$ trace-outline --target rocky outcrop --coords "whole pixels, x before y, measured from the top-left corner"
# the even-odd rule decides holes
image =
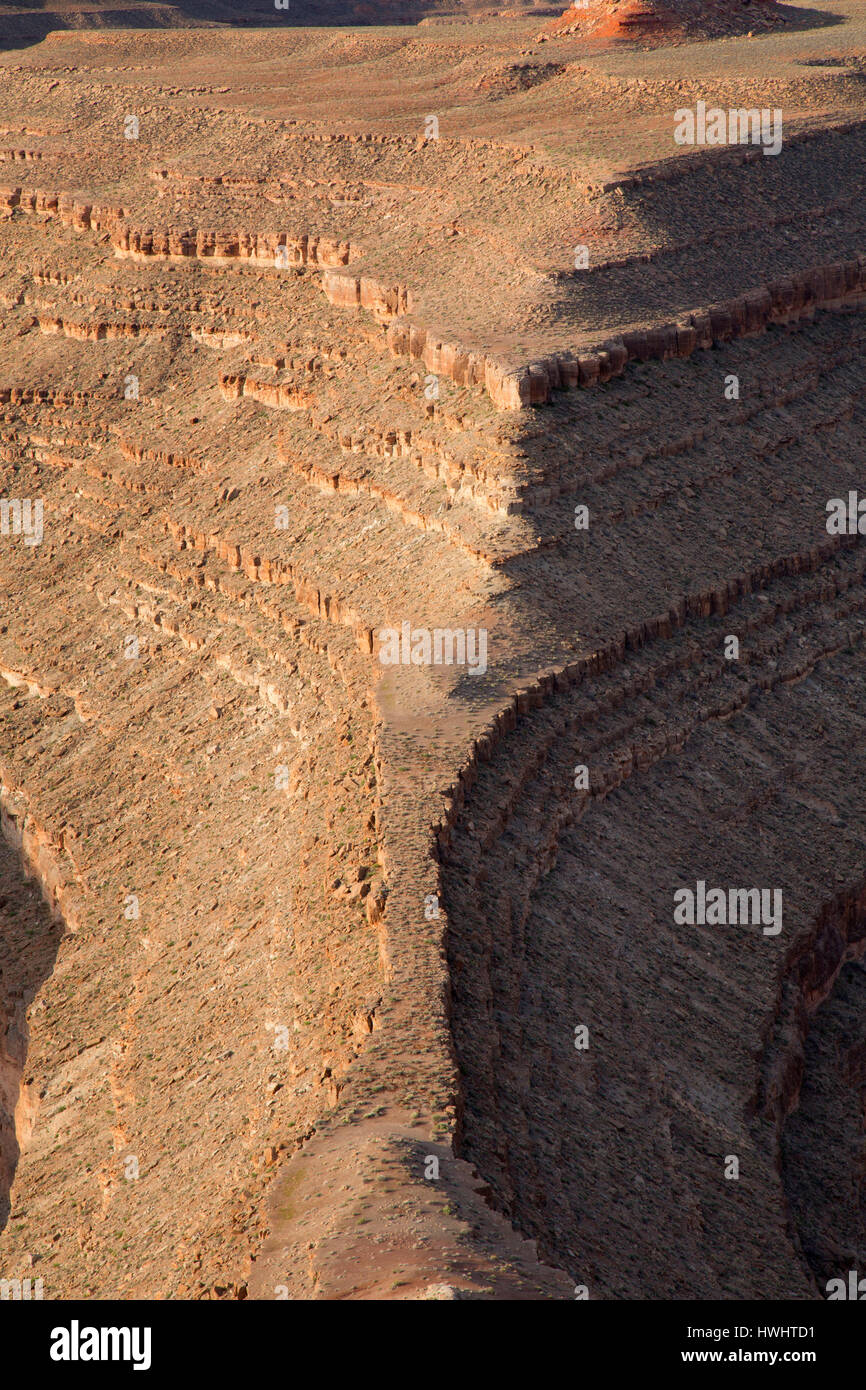
[[[781,976],[775,1012],[752,1106],[754,1112],[772,1118],[777,1134],[777,1161],[803,1257],[825,1294],[831,1279],[847,1279],[849,1269],[862,1265],[861,1215],[863,1046],[862,1005],[866,943],[866,891],[862,885],[842,890],[821,908],[810,931],[790,950]]]
[[[772,0],[757,0],[746,9],[734,0],[706,0],[702,3],[691,0],[621,0],[575,0],[572,4],[537,37],[539,42],[570,37],[588,37],[657,46],[738,34],[762,32],[783,26],[790,20],[786,10]]]
[[[282,234],[265,234],[240,231],[216,231],[173,228],[141,229],[123,226],[112,239],[116,255],[136,260],[153,258],[177,261],[196,259],[223,265],[238,263],[281,269],[340,266],[348,264],[352,252],[348,242],[307,234],[292,238]]]
[[[57,335],[81,341],[104,341],[117,339],[164,338],[169,334],[169,328],[132,322],[89,321],[42,315],[39,319],[39,327],[41,332],[47,335]]]
[[[461,386],[482,386],[499,409],[514,410],[549,402],[554,391],[599,385],[624,372],[628,363],[690,356],[693,352],[743,336],[764,331],[770,324],[790,324],[811,316],[821,308],[858,307],[866,298],[866,256],[855,260],[823,266],[768,285],[738,298],[687,314],[679,322],[632,330],[570,354],[558,354],[521,367],[507,368],[491,359],[429,338],[427,332],[399,316],[389,325],[387,341],[390,352],[421,361],[430,373],[446,376]]]
[[[336,272],[327,272],[323,275],[322,288],[329,302],[340,308],[359,308],[368,310],[379,323],[388,323],[397,316],[410,311],[412,301],[410,291],[404,286],[386,284],[367,276],[352,277]]]
[[[217,264],[228,264],[238,261],[256,265],[295,267],[327,267],[347,265],[352,252],[348,242],[306,233],[293,237],[277,233],[253,233],[241,230],[224,231],[170,227],[160,228],[139,228],[128,224],[128,211],[121,206],[96,205],[75,198],[72,194],[7,185],[0,187],[0,209],[56,216],[63,225],[99,233],[109,231],[116,254],[136,259],[153,257],[171,260],[205,259]]]

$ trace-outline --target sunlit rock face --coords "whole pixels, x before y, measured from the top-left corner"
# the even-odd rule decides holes
[[[23,1279],[36,1263],[46,1297],[501,1299],[818,1297],[858,1262],[862,813],[865,239],[864,23],[762,7],[552,7],[378,6],[340,14],[294,3],[241,26],[230,6],[137,6],[123,30],[70,28],[73,10],[3,6],[0,70],[0,1056],[0,1278]]]

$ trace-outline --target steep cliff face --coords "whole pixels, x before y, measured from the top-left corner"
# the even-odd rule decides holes
[[[20,833],[12,815],[4,810],[3,836],[0,840],[0,993],[0,1228],[5,1227],[10,1212],[10,1194],[21,1149],[29,1142],[38,1112],[40,1099],[27,1072],[28,1027],[27,1013],[54,967],[62,925],[40,892],[39,880],[26,877],[25,868],[32,865],[20,857]],[[44,890],[51,895],[52,887],[47,881]]]
[[[755,1104],[776,1119],[779,1141],[779,1163],[796,1242],[820,1289],[827,1290],[831,1280],[847,1280],[849,1270],[858,1268],[864,1253],[862,1234],[862,1183],[864,1164],[863,986],[866,933],[863,887],[841,892],[823,906],[811,930],[790,954],[782,984],[776,1018],[765,1057]]]
[[[677,660],[678,713],[667,709],[666,683],[647,672],[648,695],[586,722],[576,701],[562,696],[527,721],[539,752],[527,759],[526,729],[480,772],[443,864],[452,982],[452,1020],[465,1091],[459,1148],[487,1180],[500,1207],[555,1262],[598,1297],[814,1297],[809,1272],[844,1276],[858,1227],[849,1204],[835,1212],[835,1258],[806,1264],[789,1232],[786,1192],[798,1192],[797,1230],[817,1219],[809,1194],[841,1162],[849,1182],[860,1165],[855,1141],[841,1158],[832,1125],[826,1123],[790,1152],[809,1113],[789,1120],[783,1174],[777,1167],[778,1119],[771,1106],[752,1113],[757,1066],[787,971],[785,944],[808,931],[828,877],[852,879],[863,871],[860,847],[843,829],[856,814],[857,780],[849,777],[860,717],[851,707],[863,660],[854,653],[824,658],[803,677],[780,668],[763,694],[758,673],[739,714],[713,703],[707,675],[693,684]],[[784,928],[777,939],[755,924],[679,925],[674,921],[675,892],[700,882],[725,889],[765,887],[782,894]],[[827,1106],[846,1105],[842,1075],[810,1076]],[[576,761],[585,762],[599,785],[587,797],[574,792],[572,773]],[[601,683],[586,681],[583,701],[611,708]],[[695,728],[686,711],[700,699],[701,723]],[[859,1108],[849,1106],[849,1123],[857,1134]]]
[[[812,1297],[857,1246],[860,949],[862,677],[866,559],[859,529],[828,530],[827,501],[862,489],[865,151],[862,83],[802,65],[803,40],[701,47],[702,81],[684,80],[670,55],[535,48],[538,19],[510,16],[465,26],[267,33],[69,34],[0,58],[0,785],[6,838],[37,887],[0,856],[0,1184],[10,1215],[0,1239],[0,1273],[18,1279],[37,1261],[47,1297],[570,1298],[581,1284],[595,1297]],[[783,151],[676,152],[670,119],[683,100],[737,101],[765,72],[768,54],[779,62],[755,101],[786,104]],[[678,921],[675,893],[702,884],[783,901],[782,920]],[[813,1174],[825,1166],[844,1201],[821,1203]],[[846,19],[847,48],[863,46],[863,25]],[[815,30],[808,52],[826,57],[831,40]]]
[[[853,1006],[838,997],[838,970],[863,948],[862,914],[850,894],[865,869],[858,831],[864,613],[862,539],[827,535],[824,492],[847,495],[859,474],[861,316],[828,315],[809,331],[729,346],[681,378],[659,365],[606,391],[607,427],[559,475],[549,455],[539,464],[537,521],[570,515],[578,498],[589,507],[588,533],[540,532],[553,622],[589,623],[586,657],[526,688],[476,745],[439,835],[451,985],[451,1021],[463,1085],[457,1149],[489,1183],[495,1204],[596,1297],[811,1297],[856,1264],[860,1117]],[[779,891],[784,913],[778,934],[760,924],[676,922],[676,892],[697,885]],[[719,385],[733,378],[754,383],[749,405],[725,427]],[[529,602],[530,567],[521,559],[513,569]],[[561,440],[572,438],[573,416],[563,400]],[[678,400],[679,440],[670,438],[671,400]]]

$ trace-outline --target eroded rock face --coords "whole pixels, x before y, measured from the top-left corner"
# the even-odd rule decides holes
[[[0,997],[0,1230],[7,1225],[10,1209],[10,1195],[21,1151],[29,1143],[40,1106],[40,1093],[26,1073],[29,1032],[27,1013],[54,967],[62,925],[41,894],[38,881],[25,877],[25,863],[20,856],[20,832],[11,813],[3,808],[3,835],[0,839]],[[45,882],[44,891],[51,896],[51,885]]]
[[[839,1279],[847,1286],[849,1271],[857,1268],[863,1254],[861,1193],[863,1168],[863,954],[866,941],[863,887],[838,894],[822,908],[811,931],[791,953],[782,986],[776,1020],[767,1049],[756,1103],[776,1118],[779,1141],[779,1163],[796,1239],[803,1259],[822,1290],[830,1292]]]
[[[0,58],[0,501],[0,776],[8,836],[41,896],[1,861],[0,1164],[12,1215],[0,1240],[0,1273],[15,1279],[38,1257],[47,1297],[572,1298],[579,1283],[594,1297],[812,1297],[857,1247],[859,1037],[864,560],[862,535],[827,530],[827,501],[862,489],[866,141],[860,82],[803,65],[832,51],[824,33],[702,49],[702,87],[665,56],[581,49],[568,33],[535,50],[538,15],[374,31],[64,35]],[[674,108],[697,100],[742,101],[785,105],[783,150],[680,151],[671,138]],[[674,893],[699,883],[782,895],[782,924],[678,922]]]
[[[863,959],[844,966],[833,993],[811,1024],[806,1045],[803,1077],[795,1109],[782,1134],[782,1161],[786,1192],[805,1260],[823,1290],[832,1279],[845,1278],[849,1270],[861,1268],[864,1258],[862,1194],[863,1160]]]
[[[796,23],[797,15],[793,9],[770,0],[572,0],[572,4],[544,30],[545,35],[591,37],[595,39],[647,45],[659,45],[746,34],[752,35]]]
[[[618,667],[529,718],[533,748],[512,736],[478,776],[444,859],[455,1036],[465,1087],[460,1150],[487,1179],[502,1210],[597,1297],[810,1298],[815,1260],[803,1261],[787,1230],[786,1191],[797,1185],[806,1228],[817,1219],[808,1191],[820,1187],[824,1146],[834,1147],[850,1182],[860,1116],[845,1074],[811,1076],[824,1105],[846,1106],[852,1139],[795,1112],[788,1121],[783,1176],[777,1166],[778,1118],[766,1098],[756,1114],[750,1105],[763,1038],[775,1022],[777,993],[790,970],[783,943],[757,925],[677,925],[673,894],[682,885],[771,886],[782,894],[784,940],[808,931],[825,888],[826,856],[834,856],[833,877],[852,879],[861,872],[860,847],[843,830],[858,813],[849,742],[859,738],[860,716],[848,708],[858,679],[851,662],[831,655],[798,680],[781,660],[762,691],[762,665],[778,647],[766,622],[750,653],[750,673],[733,708],[698,657],[698,630],[681,640],[691,659],[677,659],[678,640],[654,642],[629,657],[629,684],[648,691],[627,716]],[[588,764],[596,786],[588,796],[576,797],[571,774],[577,761]],[[841,1239],[821,1264],[822,1279],[847,1272]],[[791,1147],[806,1125],[813,1138],[794,1173]],[[857,1231],[849,1203],[835,1211],[837,1230]],[[822,731],[791,746],[790,729],[808,724]],[[795,625],[808,623],[808,608],[784,604]],[[725,1176],[732,1155],[740,1166],[736,1182]],[[577,1028],[588,1028],[588,1045],[577,1051]],[[740,786],[748,766],[749,796],[744,806]],[[733,609],[724,624],[739,626]],[[598,710],[588,728],[584,711]]]

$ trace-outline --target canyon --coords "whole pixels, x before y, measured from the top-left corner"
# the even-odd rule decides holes
[[[814,1299],[866,1262],[863,1238],[866,928],[864,664],[866,553],[858,524],[828,525],[833,500],[863,495],[866,412],[866,14],[857,0],[788,4],[517,6],[427,3],[338,6],[64,5],[0,5],[0,656],[0,1278],[41,1280],[45,1299],[398,1300]],[[781,111],[780,147],[679,145],[675,112],[702,109]],[[699,885],[756,885],[779,912],[675,919],[675,893]]]

